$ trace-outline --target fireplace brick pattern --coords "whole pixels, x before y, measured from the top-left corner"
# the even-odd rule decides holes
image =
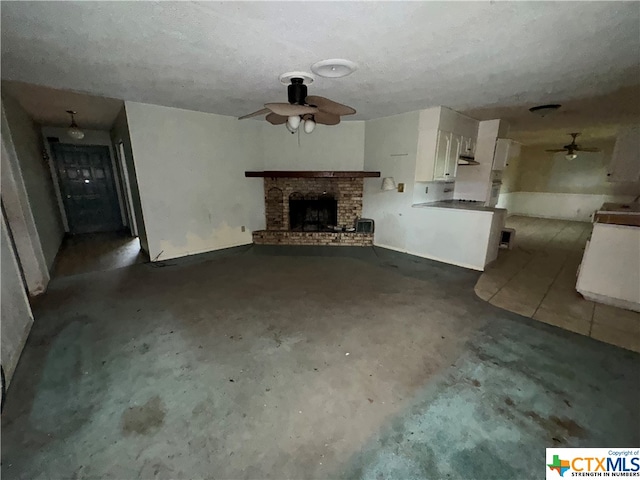
[[[362,217],[362,204],[364,184],[363,178],[270,178],[264,177],[266,231],[257,231],[253,233],[254,243],[259,244],[318,245],[349,245],[368,246],[373,244],[373,234],[361,234],[341,232],[296,232],[290,231],[289,217],[289,198],[292,193],[296,192],[306,196],[310,194],[319,196],[325,193],[333,196],[337,201],[337,222],[339,226],[353,227],[357,218]]]
[[[273,245],[311,245],[334,246],[371,246],[373,243],[373,233],[356,233],[324,232],[306,232],[284,231],[274,231],[262,230],[253,233],[253,239],[255,244]]]

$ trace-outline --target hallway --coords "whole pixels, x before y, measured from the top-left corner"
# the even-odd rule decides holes
[[[53,278],[70,276],[85,273],[106,271],[142,263],[146,261],[144,253],[140,247],[140,240],[136,237],[132,237],[126,232],[105,232],[66,236],[56,258],[56,262],[53,272]]]
[[[640,313],[625,310],[585,300],[575,289],[578,268],[582,260],[584,249],[592,228],[590,223],[517,216],[507,218],[506,227],[516,229],[514,248],[510,250],[500,250],[498,259],[482,274],[475,287],[476,294],[481,298],[498,307],[556,326],[640,353]]]

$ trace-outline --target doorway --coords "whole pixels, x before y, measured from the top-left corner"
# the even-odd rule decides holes
[[[69,233],[76,234],[115,231],[123,229],[114,175],[112,168],[109,147],[101,145],[77,145],[57,143],[52,143],[51,148],[57,171],[60,191],[69,227]]]

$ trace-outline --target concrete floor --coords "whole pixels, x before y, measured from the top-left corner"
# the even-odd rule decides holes
[[[67,236],[64,241],[57,255],[53,273],[53,277],[69,276],[84,273],[111,270],[145,262],[145,256],[140,247],[140,243],[138,237],[132,237],[126,232],[102,232]]]
[[[514,248],[510,250],[500,250],[498,258],[480,277],[475,287],[476,294],[496,306],[568,330],[635,351],[640,353],[640,313],[630,311],[585,300],[576,290],[577,273],[582,260],[586,243],[590,236],[592,228],[590,223],[517,216],[507,218],[506,226],[516,230]]]
[[[322,247],[249,247],[184,259],[55,279],[34,306],[36,321],[10,388],[2,420],[2,476],[7,479],[84,478],[140,479],[157,478],[269,478],[456,479],[543,478],[546,446],[638,446],[640,355],[496,308],[473,294],[479,273],[375,248]]]

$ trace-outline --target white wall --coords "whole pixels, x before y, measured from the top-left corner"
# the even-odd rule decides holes
[[[109,148],[111,163],[121,216],[122,225],[127,225],[127,220],[120,176],[120,170],[117,164],[109,131],[82,129],[85,135],[83,139],[75,139],[70,137],[67,133],[67,128],[51,127],[44,126],[42,129],[42,135],[44,139],[44,144],[50,160],[51,173],[54,179],[55,191],[64,225],[65,231],[69,232],[69,228],[59,187],[57,170],[54,163],[54,160],[47,137],[53,137],[58,138],[60,143],[79,145],[103,145]]]
[[[402,251],[406,250],[407,242],[406,238],[411,229],[409,222],[414,212],[411,206],[413,202],[418,135],[419,111],[367,121],[365,131],[364,160],[364,171],[381,171],[381,178],[364,178],[363,217],[375,219],[375,244]],[[393,177],[397,183],[405,183],[405,192],[381,191],[381,182],[383,177]]]
[[[254,179],[244,177],[245,170],[263,170],[260,140],[261,123],[251,121],[241,122],[231,117],[126,101],[125,106],[150,256],[152,260],[160,260],[252,243],[251,230],[265,229],[263,183]]]
[[[579,194],[542,192],[512,192],[500,194],[497,208],[507,208],[509,215],[518,215],[588,222],[592,220],[593,213],[601,207],[605,202],[621,203],[630,202],[635,198],[630,195]]]
[[[1,276],[1,297],[0,308],[2,321],[0,323],[1,351],[1,362],[4,370],[7,383],[11,380],[15,368],[33,322],[33,317],[20,273],[17,259],[7,228],[5,217],[2,213],[0,246],[1,252],[0,260]]]
[[[10,97],[4,97],[3,102],[9,131],[15,151],[19,173],[23,180],[44,257],[48,270],[52,268],[64,234],[63,226],[55,194],[54,185],[48,165],[43,156],[43,144],[38,128],[17,101]]]
[[[261,152],[264,164],[264,170],[344,170],[358,171],[363,169],[364,159],[364,150],[365,122],[357,121],[343,122],[335,126],[317,125],[316,129],[310,134],[300,133],[291,134],[284,125],[275,126],[265,122],[259,122],[255,120],[247,120],[241,125],[257,123],[260,125],[261,141]]]

